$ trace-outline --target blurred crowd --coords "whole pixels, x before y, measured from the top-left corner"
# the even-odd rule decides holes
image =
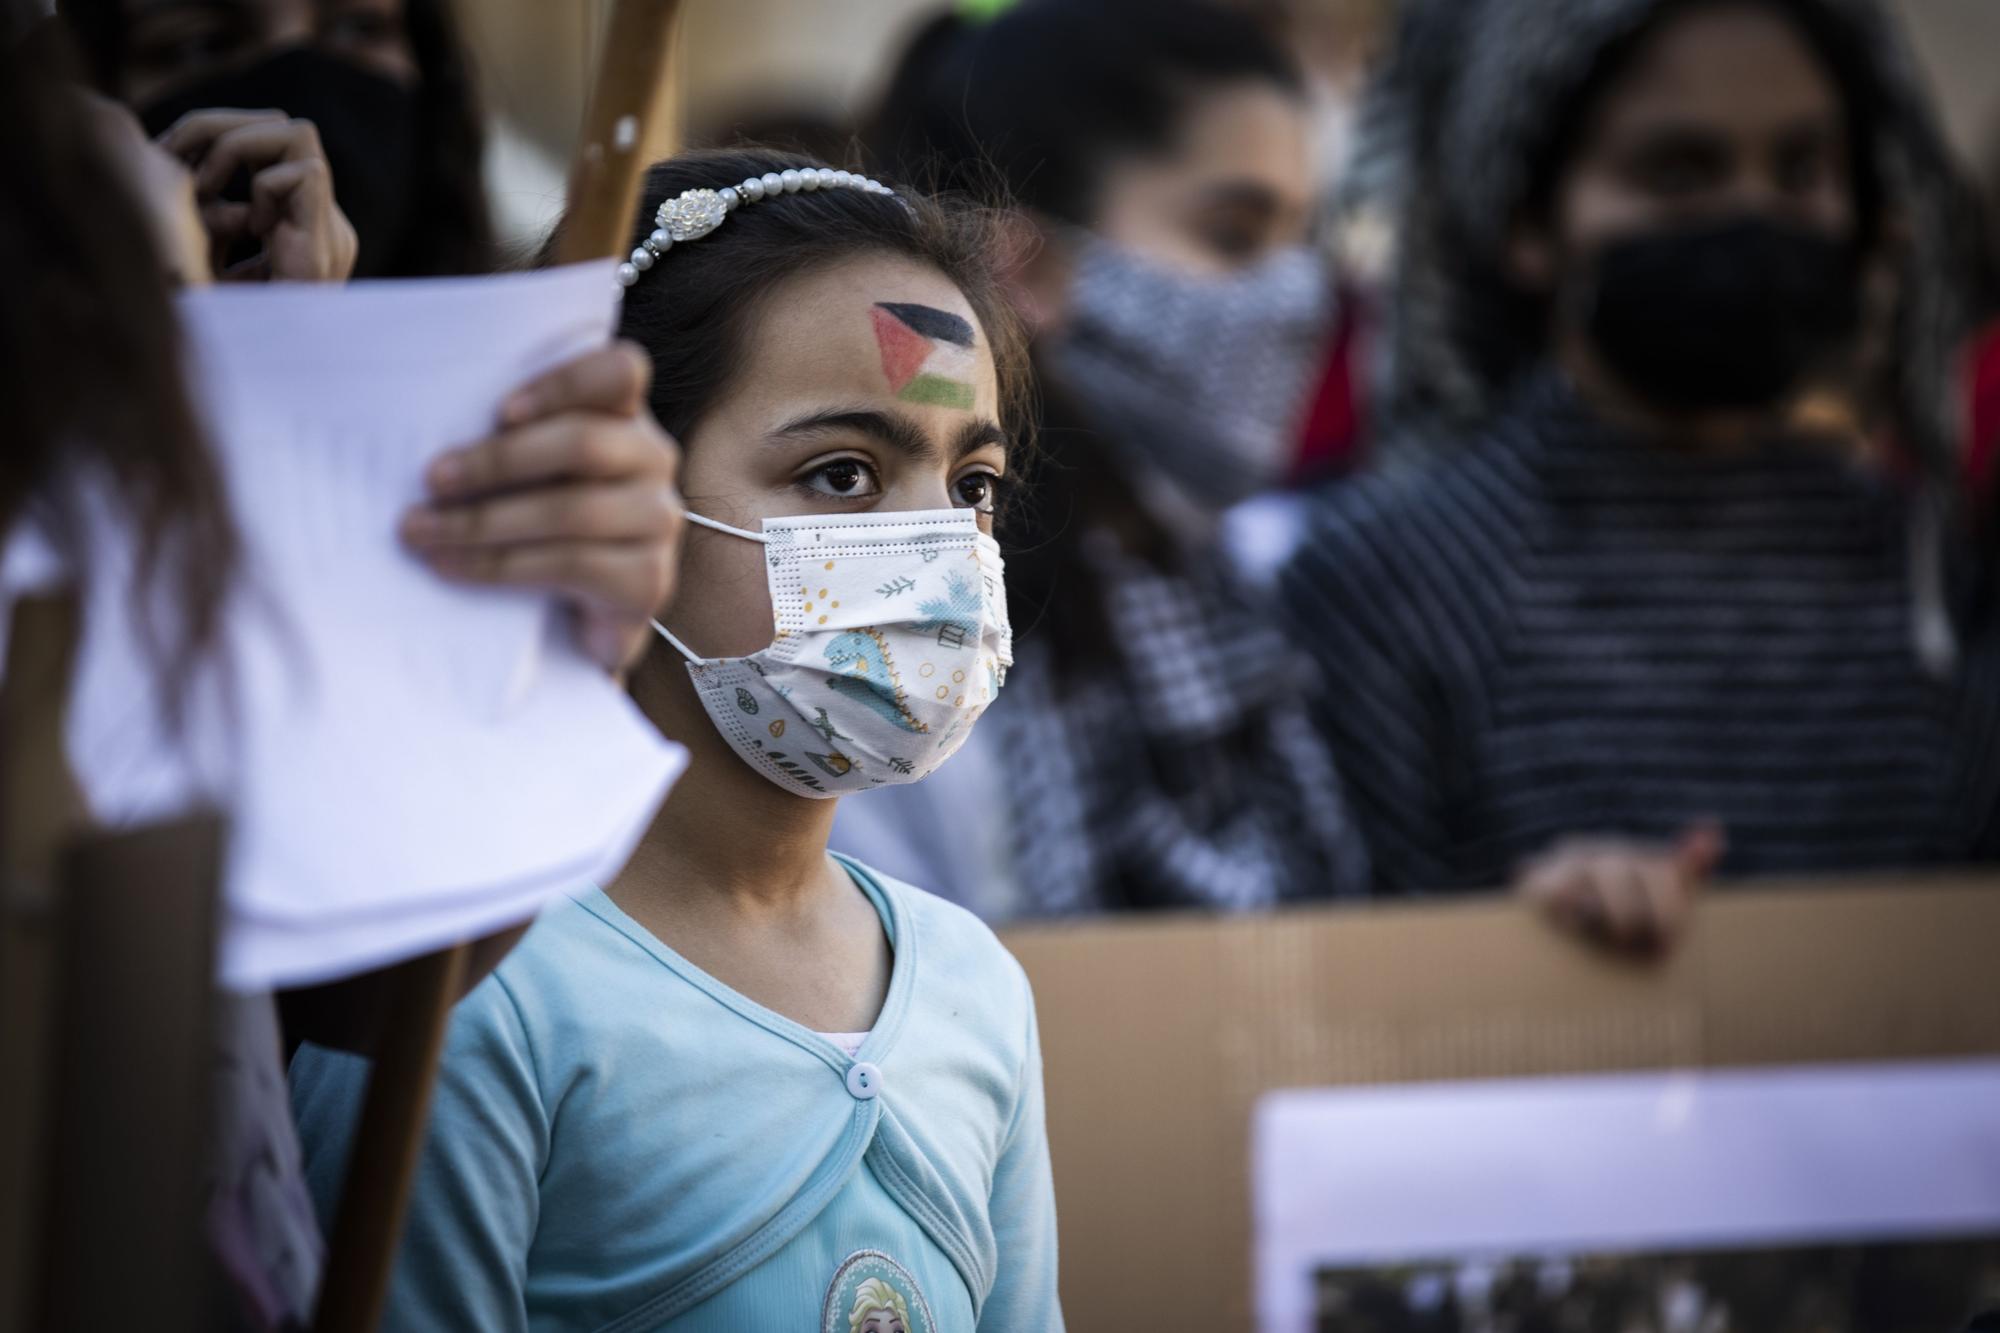
[[[1670,948],[1704,890],[1747,879],[2000,862],[2000,357],[1993,229],[1896,23],[1878,0],[1027,1],[959,6],[916,29],[863,122],[746,116],[648,177],[618,344],[533,384],[406,520],[400,537],[444,578],[550,591],[573,611],[583,646],[695,760],[633,865],[639,878],[812,881],[830,848],[995,922],[1169,908],[1229,912],[1471,891],[1517,893],[1590,942],[1643,954]],[[173,293],[211,282],[327,282],[491,273],[503,267],[484,187],[475,72],[444,0],[64,0],[10,6],[0,87],[0,403],[10,417],[0,520],[80,564],[62,502],[79,474],[108,483],[182,612],[161,654],[162,689],[211,641],[238,551],[178,362]],[[854,793],[824,825],[764,823],[766,740],[717,739],[679,661],[710,642],[754,658],[769,635],[711,591],[763,576],[730,542],[774,513],[736,502],[760,483],[706,440],[747,413],[738,367],[781,398],[839,342],[779,316],[838,295],[793,287],[818,260],[915,266],[889,310],[939,367],[978,330],[989,357],[945,398],[995,423],[936,477],[873,477],[855,457],[814,463],[812,503],[977,511],[1005,554],[1003,690],[925,782],[847,783],[862,727],[824,709],[814,794]],[[212,1231],[249,1327],[303,1320],[317,1278],[330,1155],[293,1139],[274,1051],[306,1047],[294,1093],[307,1126],[334,1124],[359,1095],[332,1048],[367,1050],[381,1014],[342,987],[232,1002],[228,1049],[250,1052]],[[621,910],[698,966],[821,1032],[865,1035],[893,985],[877,919],[881,893],[760,934],[723,912],[612,893]],[[484,986],[449,1044],[439,1112],[461,1145],[487,1124],[522,1022]],[[432,1313],[532,1269],[505,1228],[458,1236],[419,1196],[412,1232],[433,1270],[397,1298]],[[800,233],[756,232],[793,201],[757,203],[774,178],[822,169],[876,178],[911,201],[906,220],[829,174]],[[717,236],[647,250],[655,210],[685,190],[742,180]],[[1046,1199],[1025,1187],[958,1260],[967,1273],[1038,1226]],[[1052,1220],[1045,1281],[994,1289],[981,1328],[1046,1316],[1054,1285]],[[435,1167],[481,1183],[444,1212],[514,1207],[506,1171],[475,1153]],[[526,987],[565,937],[546,922],[511,961]],[[799,958],[837,958],[859,993],[806,981]],[[1735,1324],[1559,1321],[1479,1327],[1732,1328]],[[541,1182],[556,1189],[573,1143],[539,1142]],[[1323,1328],[1474,1327],[1327,1317]],[[542,998],[584,1046],[597,1028]],[[475,983],[520,935],[487,940]],[[968,944],[967,976],[999,965]]]

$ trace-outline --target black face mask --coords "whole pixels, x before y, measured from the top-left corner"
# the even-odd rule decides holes
[[[1629,389],[1653,405],[1670,410],[1751,409],[1775,406],[1854,334],[1860,314],[1859,258],[1852,244],[1820,232],[1752,217],[1691,228],[1648,233],[1607,244],[1595,260],[1594,284],[1581,311],[1586,331],[1604,362]]]
[[[307,47],[294,47],[247,66],[183,87],[143,107],[139,113],[148,133],[157,136],[188,111],[211,108],[280,109],[293,118],[313,121],[325,150],[339,206],[355,229],[359,240],[355,277],[392,275],[416,219],[418,104],[413,90],[347,61]],[[224,189],[226,198],[248,200],[248,176]]]

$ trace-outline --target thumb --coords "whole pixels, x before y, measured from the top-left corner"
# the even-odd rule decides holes
[[[1683,832],[1674,849],[1674,859],[1677,866],[1690,882],[1699,883],[1713,875],[1727,850],[1727,839],[1724,827],[1717,820],[1707,819],[1696,822]]]

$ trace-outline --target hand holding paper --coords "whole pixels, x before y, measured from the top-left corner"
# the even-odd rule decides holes
[[[617,344],[580,357],[520,388],[504,404],[498,434],[435,459],[425,475],[432,499],[404,516],[402,536],[439,574],[462,581],[545,588],[563,593],[577,609],[577,630],[589,655],[615,671],[629,667],[648,643],[649,622],[672,596],[682,520],[678,449],[645,407],[651,364],[632,344]]]
[[[683,761],[577,642],[548,592],[452,585],[414,559],[396,536],[399,519],[427,498],[425,472],[440,455],[492,430],[497,403],[560,366],[585,376],[584,392],[551,392],[551,407],[591,402],[589,375],[623,363],[623,407],[635,406],[628,354],[606,351],[616,295],[606,264],[503,278],[363,284],[218,286],[182,298],[191,359],[245,549],[241,578],[226,610],[221,659],[196,682],[178,735],[153,710],[151,661],[129,608],[134,554],[123,526],[101,519],[92,541],[90,619],[75,688],[70,748],[96,814],[113,824],[153,819],[203,800],[221,804],[232,820],[222,975],[235,988],[301,984],[351,973],[525,920],[552,895],[616,872]],[[537,418],[487,442],[515,455],[551,441],[570,459],[604,447],[622,451],[608,477],[557,486],[625,498],[634,487],[653,491],[653,511],[608,543],[648,560],[671,548],[672,451],[648,420],[571,411]],[[552,527],[575,547],[604,538],[602,513]],[[621,594],[646,606],[666,582],[656,567]],[[548,579],[578,597],[616,598],[586,579]]]

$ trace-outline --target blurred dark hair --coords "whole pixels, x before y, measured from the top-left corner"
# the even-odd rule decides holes
[[[467,274],[492,271],[497,262],[497,249],[484,178],[485,133],[471,58],[461,36],[449,0],[404,0],[404,28],[418,71],[419,200],[412,214],[417,219],[403,252],[381,276],[398,277]],[[125,100],[122,77],[127,30],[126,7],[133,0],[59,0],[58,13],[75,35],[96,86],[110,96]]]
[[[484,176],[485,130],[473,64],[448,0],[406,0],[405,27],[420,74],[419,102],[420,184],[419,222],[390,276],[425,276],[484,273],[496,267],[497,249]]]
[[[138,534],[135,609],[150,609],[152,594],[162,587],[172,595],[177,639],[150,645],[162,654],[169,716],[196,654],[211,642],[238,548],[220,475],[205,445],[184,389],[176,323],[140,208],[73,98],[81,97],[67,43],[58,32],[40,32],[29,47],[8,41],[0,51],[0,267],[9,295],[0,305],[0,400],[8,411],[7,445],[0,457],[0,531],[11,529],[34,501],[71,476],[105,483]],[[158,617],[146,613],[140,623],[158,632]]]
[[[940,272],[964,293],[989,341],[999,379],[1001,426],[1016,443],[1025,436],[1029,384],[1021,326],[998,288],[997,220],[990,211],[905,191],[897,199],[848,188],[799,193],[737,210],[717,232],[669,251],[625,293],[619,332],[645,349],[654,363],[650,407],[665,429],[684,440],[732,383],[754,325],[766,314],[771,294],[785,282],[859,255],[901,257]],[[807,158],[769,150],[693,150],[652,166],[646,176],[630,243],[636,246],[652,229],[660,203],[693,188],[718,188],[765,174],[822,165]]]
[[[1159,153],[1176,142],[1186,112],[1199,96],[1238,82],[1266,83],[1303,97],[1303,77],[1285,50],[1249,17],[1205,0],[1028,0],[987,23],[941,15],[918,30],[897,65],[867,138],[873,154],[897,177],[987,196],[1002,186],[1012,201],[1073,224],[1087,225],[1094,215],[1106,167],[1118,158]]]

